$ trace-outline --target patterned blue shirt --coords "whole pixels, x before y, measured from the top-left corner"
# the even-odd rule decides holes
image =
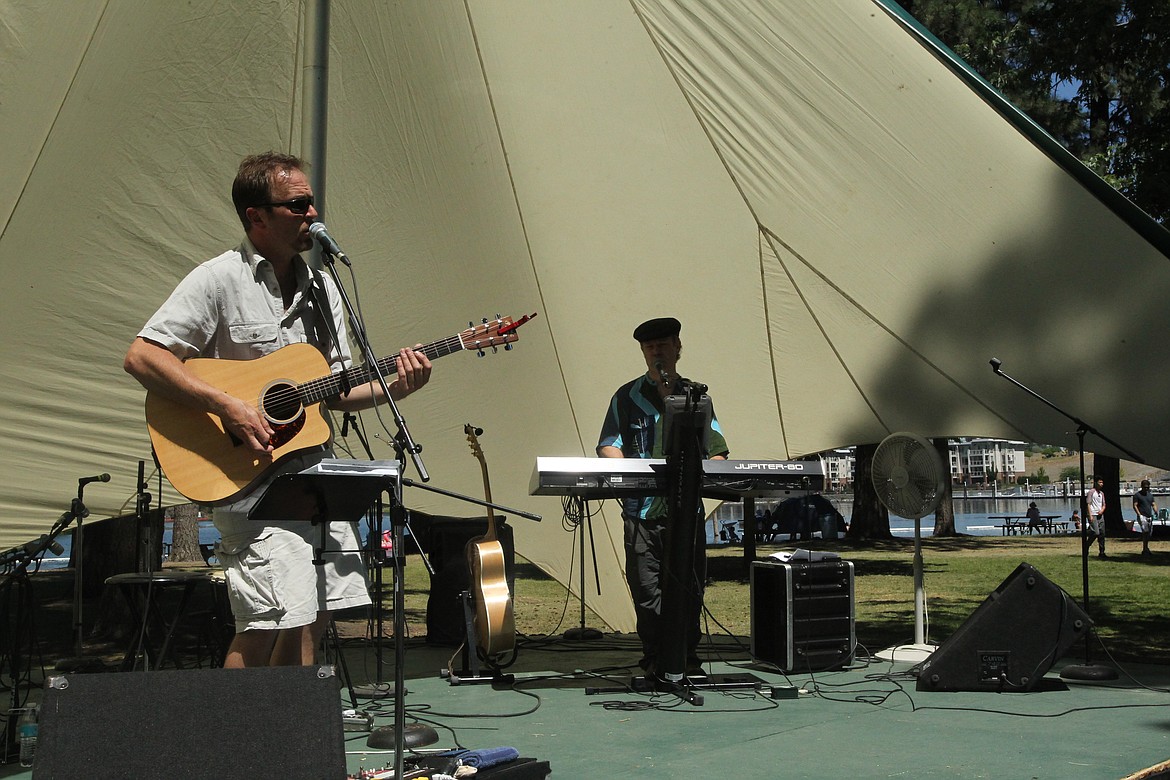
[[[664,403],[658,392],[657,385],[646,373],[619,388],[612,397],[602,427],[597,449],[608,446],[620,449],[626,458],[664,458],[662,430],[664,411]],[[666,513],[665,500],[661,497],[628,498],[623,501],[623,513],[643,519],[663,517]],[[713,409],[707,440],[707,451],[703,457],[726,456],[729,451]]]

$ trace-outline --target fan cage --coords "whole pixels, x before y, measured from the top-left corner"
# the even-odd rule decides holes
[[[946,475],[940,455],[930,442],[915,434],[897,433],[889,436],[880,443],[874,455],[872,469],[872,480],[879,499],[893,514],[910,519],[919,519],[935,510],[944,492]]]

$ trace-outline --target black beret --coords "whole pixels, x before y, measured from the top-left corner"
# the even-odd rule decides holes
[[[652,319],[642,323],[633,332],[634,339],[638,341],[643,342],[678,336],[681,330],[681,324],[677,319],[670,317]]]

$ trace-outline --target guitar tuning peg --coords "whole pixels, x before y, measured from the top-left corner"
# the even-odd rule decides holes
[[[493,354],[498,354],[498,348],[494,345],[492,345],[491,349],[492,347]]]
[[[481,319],[483,324],[487,324],[489,320],[487,320],[489,319],[485,317]]]
[[[474,323],[473,321],[469,321],[469,327],[474,327]]]
[[[504,350],[507,351],[511,351],[513,348],[513,344],[509,343],[504,346]]]
[[[497,322],[501,322],[503,320],[502,319],[501,315],[497,312],[495,316],[495,318]]]
[[[481,348],[476,350],[476,352],[477,356],[482,358],[486,355],[485,351]]]

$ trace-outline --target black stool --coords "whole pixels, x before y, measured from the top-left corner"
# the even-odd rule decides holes
[[[138,656],[142,656],[144,672],[152,669],[151,656],[155,659],[153,669],[159,669],[169,656],[176,667],[180,666],[173,652],[173,639],[177,628],[185,616],[194,591],[202,584],[209,589],[212,598],[216,599],[213,580],[207,573],[176,570],[150,573],[126,573],[110,576],[105,584],[115,586],[124,596],[132,614],[132,632],[121,668],[124,672],[136,668]],[[168,591],[178,591],[178,602],[170,616],[164,614],[162,598]]]

